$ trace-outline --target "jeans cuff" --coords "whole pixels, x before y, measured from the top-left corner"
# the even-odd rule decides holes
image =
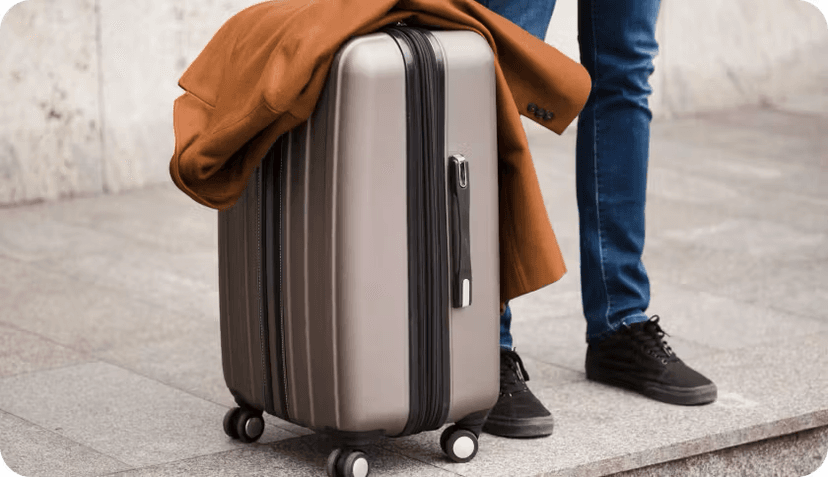
[[[608,338],[624,326],[628,326],[637,323],[648,321],[649,317],[643,313],[635,313],[624,318],[614,325],[610,325],[610,328],[594,335],[595,336],[587,336],[587,343],[595,343],[600,342]]]

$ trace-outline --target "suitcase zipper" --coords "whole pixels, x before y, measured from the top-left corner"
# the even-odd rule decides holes
[[[409,28],[412,38],[419,44],[424,74],[423,95],[426,107],[424,118],[424,144],[428,148],[424,160],[427,167],[430,201],[426,204],[432,215],[430,240],[427,240],[427,257],[431,262],[431,269],[427,279],[433,284],[431,288],[432,295],[427,320],[431,329],[425,348],[430,344],[435,350],[429,372],[431,392],[426,394],[427,410],[425,428],[430,430],[439,428],[445,423],[448,413],[450,388],[449,331],[448,327],[449,295],[449,284],[447,212],[445,153],[445,79],[444,65],[440,47],[430,31],[422,28]]]
[[[425,108],[424,113],[424,136],[425,154],[423,158],[425,167],[428,200],[425,205],[431,216],[428,222],[430,230],[426,240],[426,258],[431,268],[424,279],[429,280],[431,295],[426,320],[430,329],[423,349],[433,348],[434,353],[425,353],[432,357],[427,377],[430,390],[424,397],[427,411],[424,417],[424,429],[438,429],[445,422],[448,413],[450,385],[449,352],[448,305],[448,244],[445,159],[445,129],[444,66],[440,47],[429,30],[418,28],[409,28],[410,35],[419,49],[424,80],[422,85]]]
[[[262,275],[263,262],[262,243],[262,193],[266,193],[266,188],[263,182],[263,166],[256,169],[257,207],[257,280],[259,307],[259,326],[261,349],[262,371],[263,376],[262,383],[263,398],[265,410],[269,411],[273,409],[271,379],[269,353],[269,340],[267,322],[267,307],[265,291],[267,285],[266,281]]]
[[[409,247],[409,295],[410,313],[411,385],[409,419],[401,435],[439,428],[447,419],[449,404],[450,376],[449,364],[448,299],[447,219],[444,147],[444,68],[438,45],[433,45],[433,37],[428,30],[403,27],[392,27],[386,30],[397,42],[406,63],[406,76],[407,108],[409,119],[408,143]]]
[[[263,302],[261,322],[263,355],[266,364],[263,368],[265,383],[264,397],[268,412],[288,420],[288,405],[287,401],[285,343],[282,291],[282,232],[283,212],[281,199],[283,190],[283,138],[276,141],[266,155],[260,167],[262,178],[262,191],[259,196],[264,195],[265,201],[263,206],[259,203],[260,224],[264,223],[264,234],[259,243],[264,244],[264,255],[259,264],[265,269],[262,292]],[[270,328],[271,318],[279,335],[274,343],[278,347],[275,351],[280,360],[276,364],[276,373],[271,366],[271,351]],[[273,387],[273,378],[275,374],[280,406],[276,409]],[[278,275],[275,269],[278,262]]]
[[[280,148],[279,177],[279,189],[278,193],[279,207],[279,234],[278,238],[279,248],[279,278],[278,282],[279,298],[279,324],[281,344],[280,348],[282,372],[280,374],[280,388],[282,399],[282,403],[283,419],[289,420],[289,408],[287,390],[287,377],[286,354],[284,320],[283,283],[283,201],[285,177],[286,171],[284,166],[285,148]]]

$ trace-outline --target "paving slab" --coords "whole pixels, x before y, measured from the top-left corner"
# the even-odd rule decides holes
[[[176,389],[227,408],[233,407],[237,405],[224,380],[221,353],[219,325],[211,320],[194,318],[188,320],[188,325],[173,333],[150,341],[129,343],[93,352],[94,356],[103,361],[152,379]],[[279,427],[294,434],[304,435],[312,432],[273,416],[265,415],[266,425]]]
[[[126,291],[154,304],[182,313],[196,313],[217,317],[218,303],[218,258],[214,252],[190,252],[183,254],[168,253],[156,249],[135,247],[126,252],[122,246],[101,247],[95,254],[66,256],[40,265],[44,268],[66,274],[84,282],[102,285]]]
[[[65,437],[51,429],[38,426],[0,410],[0,451],[3,461],[13,472],[26,477],[54,477],[86,475],[101,475],[130,468],[130,466]]]
[[[688,175],[692,177],[692,173],[681,173],[673,169],[663,172],[654,166],[651,181],[657,184],[648,201],[648,248],[657,244],[659,240],[680,240],[719,247],[740,247],[756,255],[765,251],[775,254],[784,250],[792,259],[813,252],[812,258],[825,258],[824,247],[828,230],[828,196],[801,193],[795,183],[783,188],[771,188],[748,185],[739,180],[726,184],[710,180],[711,187],[699,188],[693,199],[681,199],[687,192],[679,192],[682,182],[671,178]],[[727,190],[730,197],[718,190]]]
[[[737,187],[719,180],[707,178],[703,176],[674,168],[672,163],[665,160],[653,160],[648,171],[648,193],[655,201],[659,198],[692,203],[709,206],[721,202],[730,201],[739,198],[740,191]]]
[[[741,218],[732,218],[710,226],[664,230],[658,236],[666,241],[676,242],[728,252],[739,252],[749,256],[767,258],[781,256],[791,260],[802,259],[823,260],[828,259],[828,233],[817,233],[799,230],[770,220],[758,220]]]
[[[139,476],[146,477],[207,475],[214,476],[297,476],[318,477],[325,474],[326,461],[332,447],[328,441],[316,435],[286,439],[273,444],[253,444],[242,449],[156,466],[109,474],[112,477],[126,477]],[[380,446],[375,446],[366,450],[370,465],[371,475],[423,477],[449,477],[457,474],[392,452]]]
[[[662,327],[671,335],[666,339],[671,343],[688,341],[687,351],[705,355],[711,351],[732,349],[774,341],[781,336],[804,336],[815,332],[828,331],[825,320],[803,316],[759,304],[753,304],[711,292],[696,290],[692,287],[675,285],[666,280],[655,280],[650,289],[652,293],[650,313],[660,314]],[[558,292],[555,284],[511,301],[513,318],[512,329],[515,346],[534,356],[545,356],[547,362],[568,366],[577,363],[577,368],[582,370],[586,324],[582,315],[579,292],[567,291]],[[571,351],[577,356],[576,362],[565,355]],[[674,346],[681,356],[685,356],[680,348]]]
[[[684,119],[653,123],[654,146],[663,145],[678,152],[678,148],[670,148],[670,141],[695,144],[739,154],[743,161],[776,161],[777,167],[784,167],[791,171],[796,171],[803,180],[802,189],[811,192],[819,193],[820,189],[813,175],[809,180],[807,172],[820,173],[814,166],[824,165],[825,158],[824,153],[828,145],[824,132],[828,126],[828,111],[818,114],[808,114],[788,113],[756,107],[698,115]],[[780,165],[787,159],[787,166]]]
[[[0,219],[4,225],[0,230],[0,256],[11,258],[24,262],[39,262],[53,260],[69,254],[81,255],[94,253],[106,240],[113,241],[112,237],[100,234],[83,227],[77,227],[44,217],[37,213],[38,205],[21,208],[6,208],[0,209]]]
[[[794,226],[801,232],[828,232],[828,201],[822,185],[828,177],[828,145],[824,131],[828,130],[828,109],[822,117],[791,116],[763,109],[721,113],[722,117],[689,118],[654,123],[648,183],[648,248],[652,243],[650,238],[664,230],[717,225],[735,216]],[[549,213],[559,239],[577,232],[577,208],[575,204],[574,157],[575,135],[568,132],[559,138],[536,125],[527,125],[527,133]],[[577,262],[570,262],[570,269],[574,269]]]
[[[675,406],[650,400],[634,393],[583,380],[545,388],[532,384],[555,417],[556,426],[552,436],[540,439],[514,440],[485,435],[481,437],[479,455],[471,462],[463,465],[443,462],[434,433],[387,441],[385,447],[464,475],[532,475],[599,476],[677,459],[822,426],[828,425],[828,378],[823,371],[828,364],[828,356],[821,352],[828,344],[828,334],[823,333],[801,338],[792,338],[771,344],[712,354],[697,359],[697,364],[718,385],[720,397],[714,404],[698,407]],[[810,357],[806,362],[800,363],[802,356]]]
[[[515,300],[512,306],[513,318],[512,326],[513,344],[520,353],[545,363],[556,365],[580,374],[584,374],[584,362],[586,350],[586,322],[580,309],[580,295],[572,292],[561,293],[558,300],[551,299],[557,294],[554,285]],[[720,342],[731,346],[743,338],[737,328],[722,339],[714,342],[707,340],[708,334],[725,326],[715,326],[722,322],[717,307],[725,301],[733,308],[741,310],[743,305],[719,297],[703,295],[699,292],[687,292],[679,288],[667,289],[660,284],[658,296],[650,310],[654,313],[663,313],[662,326],[671,336],[666,339],[682,359],[688,360],[727,348],[715,346]],[[762,333],[772,331],[767,329],[768,320],[772,322],[776,315],[770,314],[763,308],[755,308],[757,312],[770,317],[762,321],[762,328],[757,328],[754,334],[746,333],[747,337],[754,336],[753,341],[742,340],[742,342],[753,343],[761,340]],[[546,304],[564,300],[569,301],[568,307],[573,308],[565,316],[558,316],[556,307],[551,307]],[[803,320],[810,330],[825,330],[822,323]],[[738,337],[734,342],[728,341],[727,336]],[[703,319],[697,318],[696,313],[705,313]]]
[[[778,101],[775,109],[788,112],[799,113],[804,113],[824,116],[828,109],[828,88],[823,84],[821,88],[815,88],[815,91],[807,92],[804,94],[793,94]]]
[[[825,320],[828,307],[828,260],[790,260],[783,257],[755,257],[746,254],[674,243],[672,247],[653,246],[645,251],[644,263],[667,264],[662,267],[648,265],[652,283],[669,283],[693,290],[706,291],[747,303],[769,307],[782,312],[795,314],[814,319]]]
[[[632,468],[643,466],[649,458],[668,460],[741,444],[824,425],[828,416],[825,407],[828,399],[824,392],[828,383],[823,372],[827,358],[813,356],[828,343],[828,335],[822,334],[803,338],[792,338],[769,345],[710,355],[696,360],[696,364],[718,385],[720,397],[718,401],[708,406],[684,408],[657,403],[624,391],[590,383],[594,393],[589,396],[580,395],[587,389],[571,385],[563,388],[549,407],[558,415],[559,431],[564,434],[569,423],[573,432],[591,434],[602,434],[603,447],[614,456],[601,465],[601,459],[596,456],[589,461],[605,472],[612,466],[623,465]],[[579,402],[584,407],[571,409],[566,403]],[[803,355],[810,357],[809,363],[799,363]],[[583,408],[591,409],[587,416]]]
[[[89,363],[52,370],[0,379],[0,409],[110,457],[134,467],[139,467],[168,462],[235,449],[243,445],[237,441],[232,441],[225,435],[221,424],[227,407],[214,404],[119,368],[105,363]],[[261,442],[266,443],[296,436],[276,426],[267,426]]]
[[[54,368],[91,361],[93,358],[85,354],[77,352],[34,334],[0,322],[0,377],[4,377],[47,369]]]
[[[529,357],[541,362],[561,367],[570,371],[583,374],[586,348],[585,333],[586,325],[581,313],[560,317],[547,318],[542,316],[534,319],[526,319],[519,321],[513,321],[511,330],[515,349],[523,357]],[[533,382],[533,389],[539,385]]]
[[[560,136],[525,118],[523,123],[527,136],[541,190],[550,220],[558,237],[577,236],[577,208],[575,194],[575,160],[576,130],[574,123]],[[568,224],[563,227],[558,226],[558,224]],[[567,225],[574,224],[574,229]]]
[[[199,321],[147,302],[141,294],[81,281],[54,271],[43,271],[38,266],[0,257],[0,266],[4,271],[0,276],[0,288],[4,302],[0,312],[0,321],[46,338],[79,352],[93,352],[145,344],[179,334],[188,335],[199,327]],[[215,316],[215,326],[218,326],[217,311],[213,311],[211,316]]]
[[[660,313],[662,327],[671,335],[665,338],[670,343],[677,339],[689,340],[694,343],[706,346],[713,350],[733,350],[763,344],[773,343],[784,337],[798,337],[828,331],[827,323],[823,320],[805,317],[762,305],[751,304],[712,292],[702,292],[664,282],[658,282],[652,286],[651,312]]]
[[[582,315],[580,284],[576,271],[567,273],[560,281],[536,291],[519,297],[510,301],[510,308],[512,312],[513,328],[516,330],[520,322],[544,317],[550,319],[565,319],[574,315]]]
[[[530,379],[528,380],[533,388],[544,389],[555,386],[584,380],[584,373],[581,371],[574,371],[559,365],[551,364],[541,361],[525,353],[521,353],[521,358],[523,362]]]
[[[218,287],[217,254],[214,250],[192,250],[185,252],[175,252],[139,242],[133,242],[113,234],[62,222],[37,214],[28,214],[19,209],[0,209],[0,218],[5,225],[0,231],[0,256],[35,265],[40,269],[67,275],[77,281],[115,288],[140,296],[144,300],[167,308],[185,312],[192,310],[198,313],[216,313],[218,306]],[[39,206],[31,206],[35,211]]]
[[[107,201],[94,197],[79,198],[71,201],[49,202],[30,207],[27,214],[114,235],[129,243],[138,242],[171,252],[206,251],[213,252],[217,244],[217,212],[197,203],[181,192],[170,181],[149,187],[120,194],[107,195]]]
[[[150,341],[127,343],[96,352],[95,356],[104,361],[153,379],[177,389],[182,390],[206,400],[229,407],[235,406],[235,402],[225,384],[221,359],[220,332],[218,323],[208,319],[190,318],[190,323]]]
[[[680,241],[719,248],[729,247],[756,254],[765,251],[776,254],[787,248],[788,256],[794,258],[814,250],[816,257],[824,257],[825,253],[820,246],[825,243],[828,232],[828,221],[824,220],[828,202],[820,203],[820,199],[794,193],[764,190],[757,188],[745,193],[739,186],[731,188],[739,194],[735,200],[720,200],[702,204],[702,199],[692,201],[659,196],[654,193],[648,201],[647,218],[647,248]],[[672,187],[671,181],[665,181],[664,189]]]
[[[813,173],[822,173],[811,166],[824,164],[827,143],[823,133],[828,125],[828,109],[822,116],[787,114],[769,110],[748,108],[739,110],[651,123],[652,139],[650,147],[650,167],[668,167],[679,172],[691,172],[701,178],[738,186],[747,181],[752,185],[762,185],[768,187],[783,187],[791,184],[786,178],[801,177],[813,182]],[[576,128],[572,127],[559,137],[538,126],[525,121],[524,125],[542,186],[546,186],[545,177],[575,177],[575,160]],[[706,199],[692,195],[682,198],[690,201]]]
[[[828,428],[823,427],[776,438],[752,443],[702,455],[614,474],[608,477],[660,477],[666,475],[680,475],[684,477],[739,477],[749,475],[772,475],[776,477],[807,477],[817,470],[825,459],[828,448]]]
[[[781,420],[793,416],[821,412],[828,415],[828,373],[823,372],[828,368],[828,356],[824,351],[828,345],[828,333],[822,332],[806,336],[780,337],[776,342],[712,355],[698,360],[699,366],[710,370],[711,379],[720,374],[723,390],[730,389],[773,410],[765,415],[769,418],[777,417]]]

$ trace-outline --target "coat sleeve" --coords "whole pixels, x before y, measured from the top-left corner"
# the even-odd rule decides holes
[[[585,68],[579,63],[571,59],[552,46],[538,39],[513,23],[487,9],[480,15],[491,23],[491,30],[497,46],[499,61],[519,113],[544,127],[560,134],[573,122],[584,106],[589,96],[591,88],[591,79]]]

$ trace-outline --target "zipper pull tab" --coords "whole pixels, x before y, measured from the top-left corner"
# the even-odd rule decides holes
[[[452,307],[457,308],[468,307],[471,303],[472,281],[471,267],[469,222],[470,218],[470,185],[469,164],[465,157],[459,154],[449,157],[449,180],[451,192],[451,232],[452,254]]]

